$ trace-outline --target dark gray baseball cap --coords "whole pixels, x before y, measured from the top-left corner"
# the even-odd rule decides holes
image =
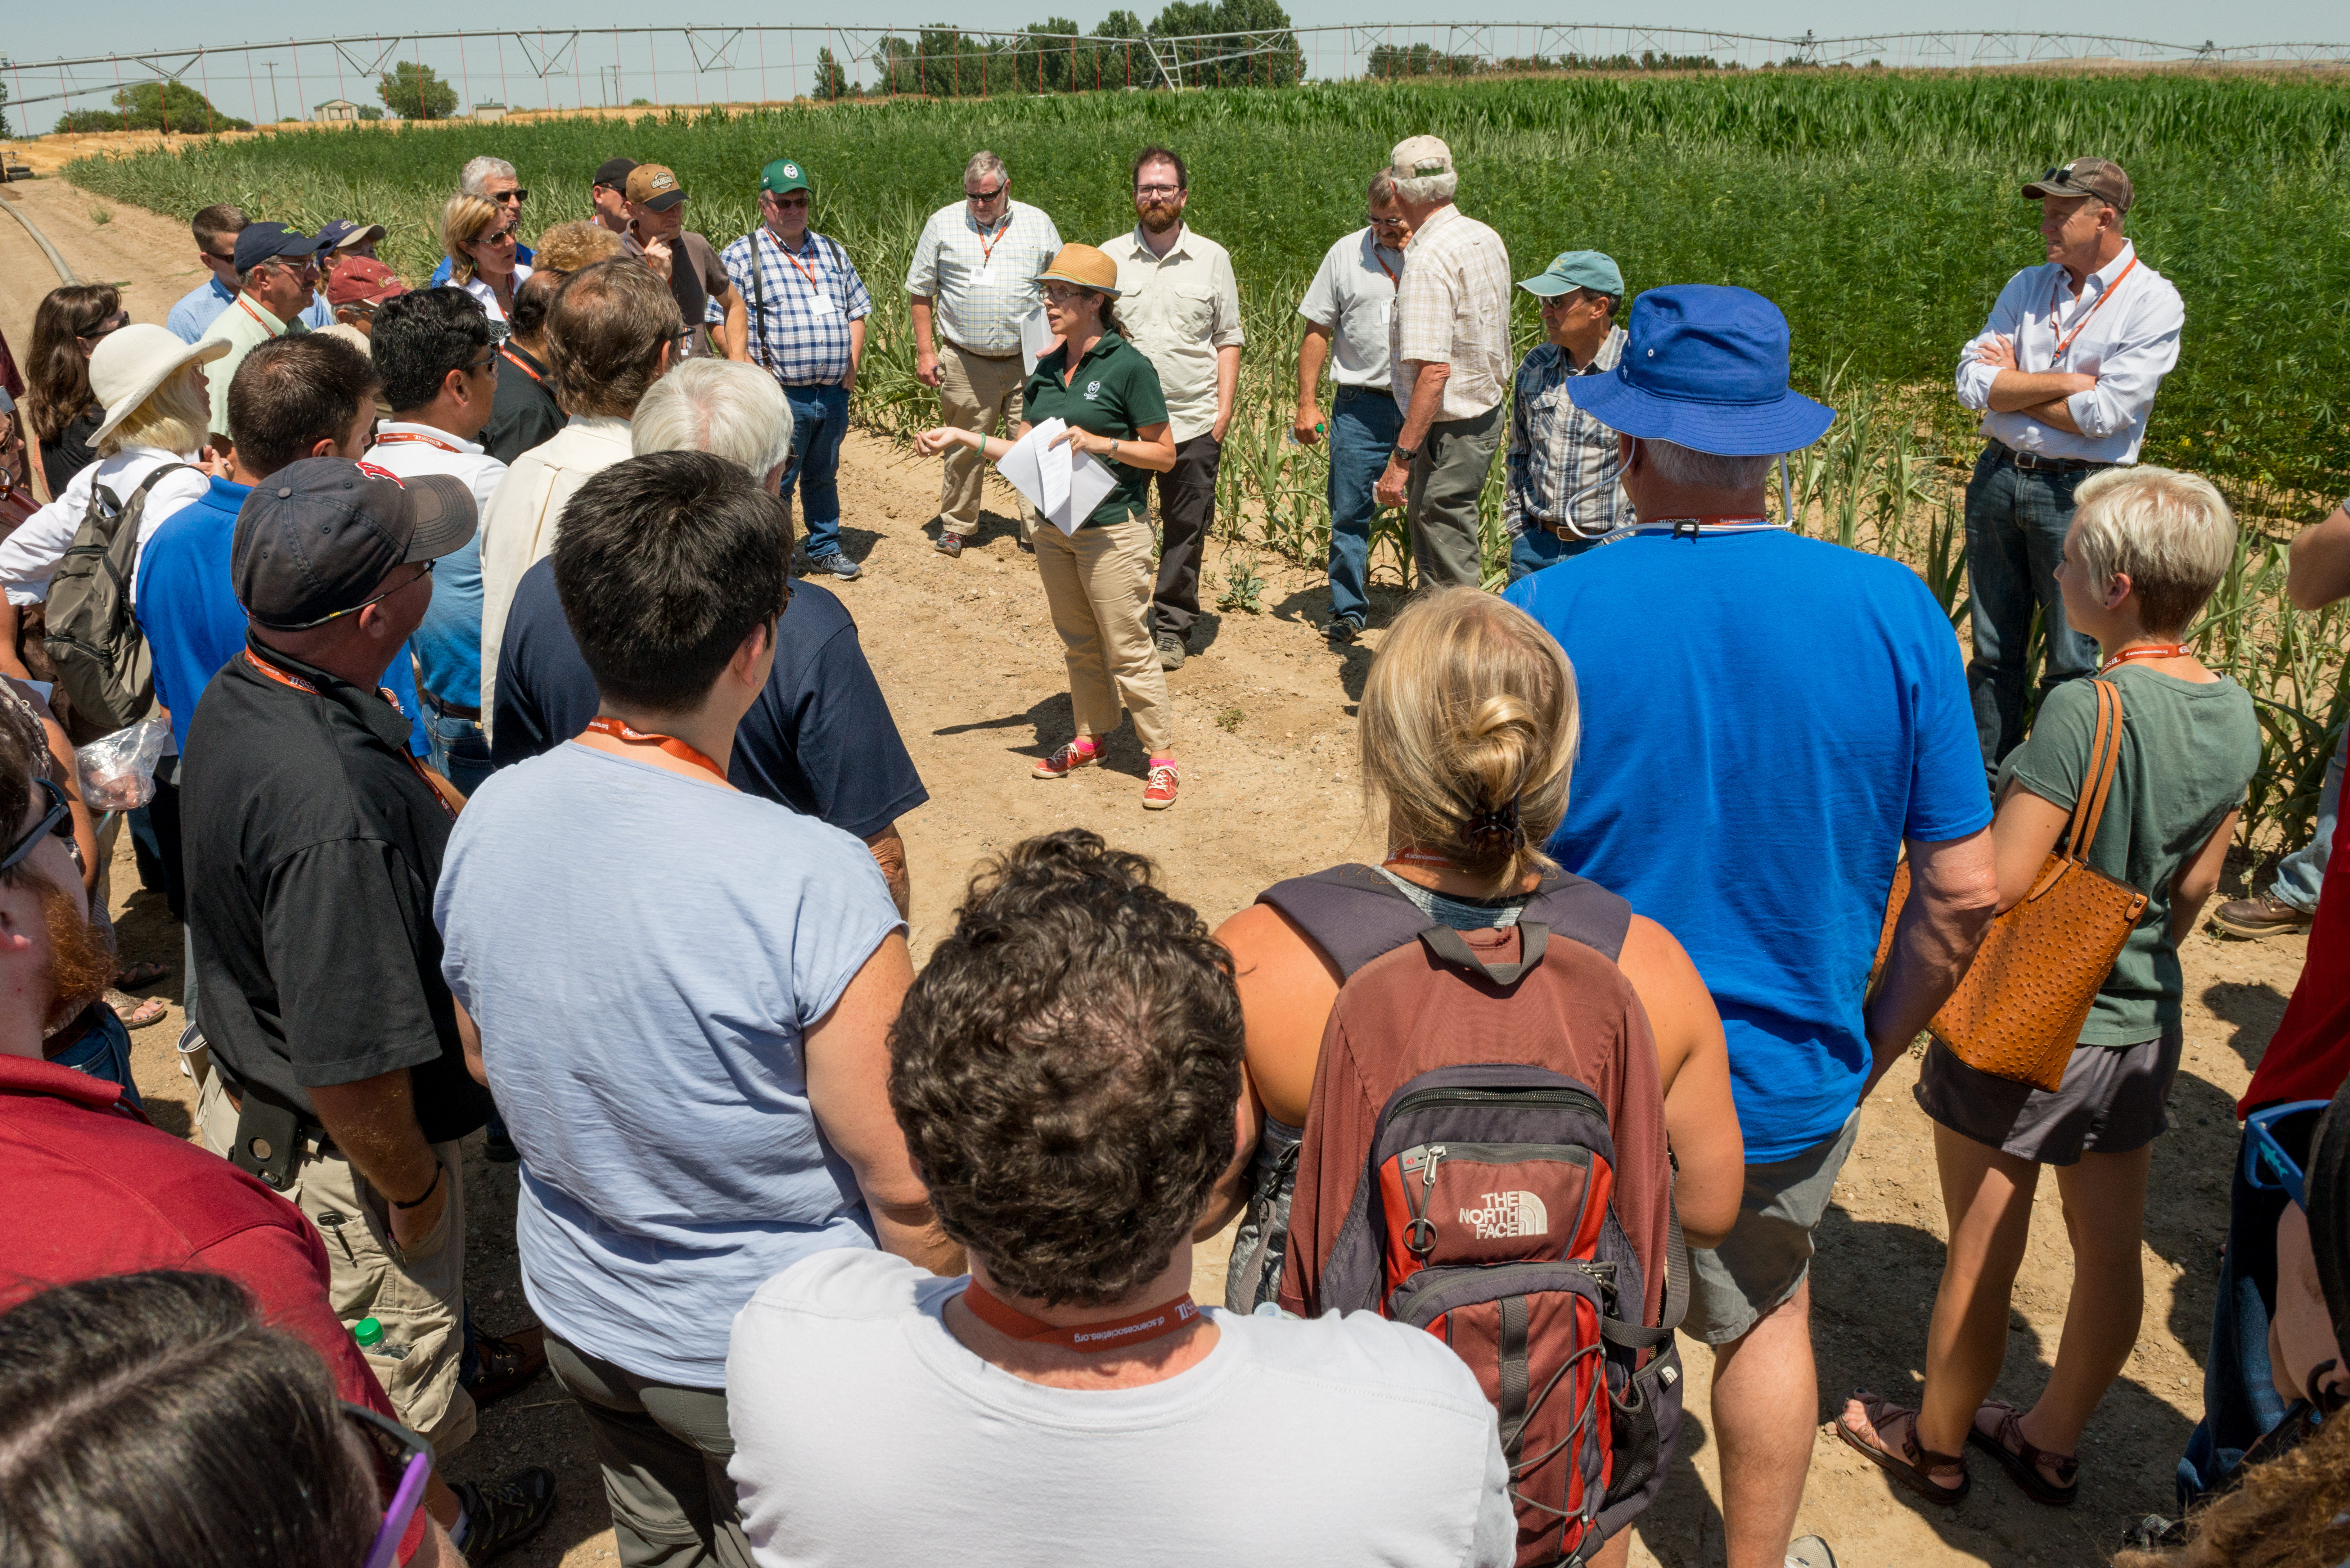
[[[232,545],[233,584],[238,598],[255,623],[272,630],[297,630],[359,607],[380,593],[385,576],[400,564],[437,558],[459,549],[473,537],[478,521],[471,487],[448,474],[400,478],[375,465],[333,456],[298,460],[255,486],[240,508]]]

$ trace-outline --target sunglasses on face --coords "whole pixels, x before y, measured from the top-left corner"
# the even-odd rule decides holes
[[[489,197],[492,202],[502,204],[510,202],[517,207],[526,202],[530,192],[524,188],[516,188],[512,190],[497,192]]]
[[[1401,216],[1390,217],[1383,217],[1374,213],[1367,213],[1367,222],[1372,226],[1378,228],[1394,228],[1405,226],[1407,220]]]
[[[772,197],[771,199],[777,209],[800,210],[809,207],[809,198],[804,193],[785,197]]]
[[[120,310],[100,321],[92,332],[78,335],[82,341],[94,341],[120,329],[130,324],[130,317],[126,309]]]
[[[380,592],[359,604],[298,625],[273,627],[274,630],[293,631],[311,629],[347,616],[354,615],[432,576],[435,563],[432,559],[418,563],[423,568],[417,576]]]
[[[37,777],[31,782],[48,804],[38,822],[9,846],[5,856],[0,856],[0,874],[23,863],[38,846],[44,837],[53,836],[71,843],[73,831],[70,803],[64,792],[56,783],[46,777]]]
[[[221,266],[234,266],[234,254],[221,254],[205,250],[200,253],[208,263]]]
[[[369,1455],[385,1510],[382,1522],[359,1568],[389,1568],[416,1509],[421,1500],[432,1469],[432,1445],[409,1428],[362,1406],[342,1403],[338,1407]]]
[[[1003,196],[1007,187],[1003,184],[1000,184],[991,191],[976,192],[966,191],[967,200],[974,203],[984,204],[989,203]]]

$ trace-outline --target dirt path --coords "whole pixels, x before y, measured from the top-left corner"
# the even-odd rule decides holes
[[[1001,493],[977,545],[951,563],[931,552],[924,527],[936,511],[937,469],[859,434],[844,453],[845,543],[868,576],[840,589],[933,798],[902,824],[911,852],[917,959],[947,929],[957,891],[976,859],[1033,833],[1080,823],[1159,859],[1170,888],[1219,920],[1271,882],[1363,853],[1353,780],[1352,723],[1372,650],[1332,654],[1308,623],[1326,605],[1318,576],[1263,560],[1263,613],[1209,615],[1197,639],[1202,649],[1170,681],[1185,778],[1180,804],[1163,815],[1139,810],[1142,755],[1126,732],[1112,742],[1108,767],[1055,784],[1029,779],[1030,760],[1072,732],[1057,640]],[[2304,955],[2300,938],[2251,945],[2199,935],[2189,943],[2185,1064],[2170,1104],[2172,1132],[2157,1146],[2145,1263],[2147,1306],[2141,1343],[2084,1446],[2082,1502],[2067,1512],[2030,1505],[1986,1462],[1963,1509],[1914,1506],[1821,1428],[1797,1532],[1823,1532],[1846,1564],[2103,1564],[2128,1521],[2170,1505],[2172,1467],[2200,1409],[2200,1368],[2236,1133],[2230,1108],[2273,1029]],[[1915,1061],[1898,1064],[1866,1111],[1862,1136],[1821,1233],[1814,1280],[1823,1419],[1856,1383],[1895,1395],[1915,1386],[1945,1235],[1928,1123],[1911,1099]],[[562,1477],[564,1502],[546,1535],[507,1562],[576,1567],[611,1558],[611,1533],[581,1424],[557,1389],[544,1381],[484,1416],[481,1439],[452,1466],[459,1480],[544,1462]],[[162,218],[119,207],[109,225],[92,226],[82,193],[48,181],[12,187],[76,266],[133,281],[133,314],[152,320],[191,285],[185,233]],[[1710,1354],[1684,1339],[1691,1419],[1664,1500],[1641,1524],[1633,1562],[1698,1568],[1722,1562],[1716,1451],[1707,1436]],[[2029,1403],[2053,1361],[2070,1279],[2061,1210],[2050,1181],[2040,1195],[2000,1395]],[[473,1274],[480,1318],[497,1329],[525,1317],[510,1243],[515,1176],[475,1155],[470,1164]],[[154,895],[139,894],[126,848],[114,874],[127,957],[157,957],[175,969],[157,993],[178,996],[179,934]],[[162,1125],[184,1133],[192,1097],[172,1063],[172,1019],[138,1035],[137,1071]],[[12,335],[48,276],[18,265],[0,226],[0,320]],[[1220,1300],[1222,1248],[1201,1251],[1197,1293]],[[1221,586],[1226,556],[1215,549],[1204,576]]]

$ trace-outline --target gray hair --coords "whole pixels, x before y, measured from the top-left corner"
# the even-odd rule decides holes
[[[660,377],[639,400],[631,421],[631,452],[638,456],[665,451],[703,451],[739,464],[759,483],[790,459],[793,424],[789,406],[775,377],[756,365],[703,357],[687,359]]]
[[[1767,483],[1770,472],[1779,460],[1777,454],[1750,456],[1713,454],[1659,439],[1638,438],[1659,478],[1685,487],[1742,492]]]
[[[1397,194],[1395,180],[1389,171],[1383,169],[1371,178],[1367,190],[1367,199],[1369,206],[1375,209],[1395,199]]]
[[[2182,634],[2233,564],[2238,531],[2230,508],[2213,484],[2203,476],[2148,464],[2103,470],[2081,483],[2074,493],[2074,521],[2068,548],[2076,551],[2080,567],[2101,591],[2118,575],[2126,576],[2138,598],[2142,627],[2150,634]]]
[[[463,193],[486,197],[486,182],[493,175],[508,179],[518,179],[515,167],[508,161],[483,154],[471,160],[461,170],[460,189]]]
[[[1399,200],[1418,205],[1440,203],[1454,200],[1460,176],[1456,170],[1439,174],[1407,178],[1390,178],[1395,194]]]
[[[992,176],[1008,182],[1008,172],[1001,158],[991,151],[983,150],[974,153],[967,163],[962,181],[966,187],[975,179],[983,180]]]

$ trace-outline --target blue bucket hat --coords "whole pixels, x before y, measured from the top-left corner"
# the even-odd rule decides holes
[[[1653,288],[1638,296],[1628,316],[1627,346],[1613,374],[1568,378],[1565,390],[1573,402],[1612,429],[1639,439],[1666,440],[1699,452],[1728,456],[1774,455],[1806,448],[1825,434],[1835,417],[1835,410],[1788,389],[1790,329],[1781,310],[1761,295],[1741,287],[1690,285]]]

